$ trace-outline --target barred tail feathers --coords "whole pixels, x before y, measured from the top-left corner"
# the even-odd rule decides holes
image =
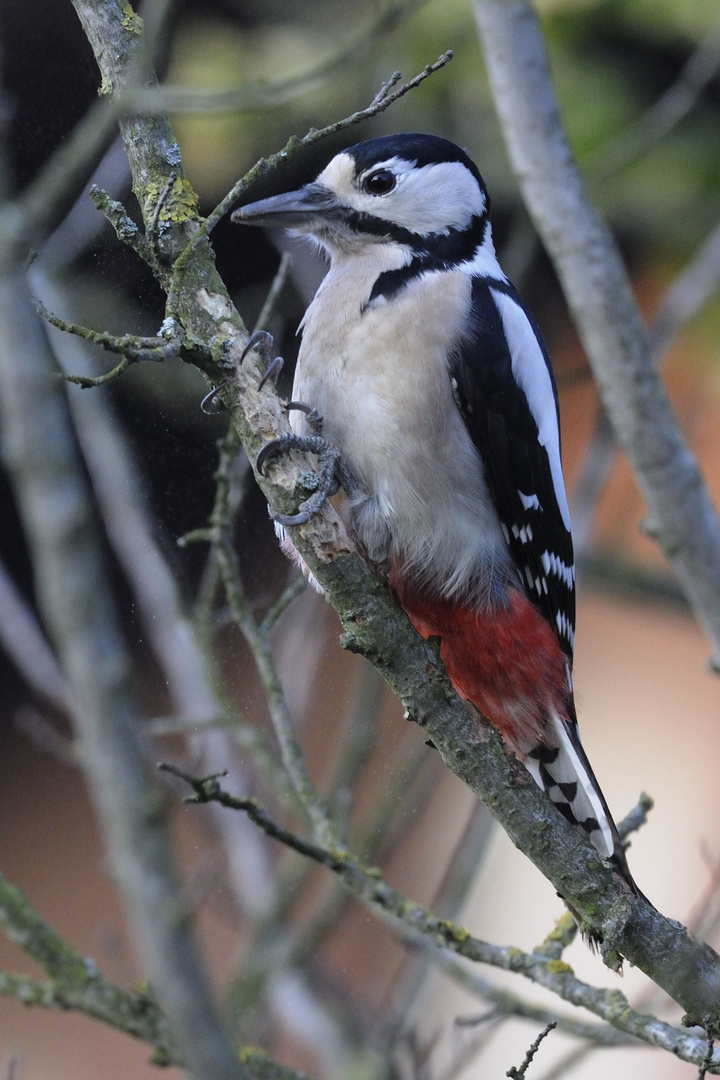
[[[554,710],[549,710],[545,736],[542,744],[520,754],[524,764],[535,780],[567,820],[585,833],[601,855],[616,862],[626,875],[627,867],[623,849],[615,824],[581,743],[576,721],[562,717]]]

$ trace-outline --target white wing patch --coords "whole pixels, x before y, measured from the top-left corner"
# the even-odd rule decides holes
[[[571,531],[569,510],[562,471],[557,413],[551,378],[542,352],[534,332],[523,309],[507,294],[491,288],[491,293],[501,317],[511,356],[513,375],[526,396],[527,402],[538,429],[539,441],[547,451],[555,495],[562,518],[567,530]]]
[[[532,541],[533,537],[533,531],[531,525],[527,524],[521,527],[515,524],[512,527],[512,533],[515,538],[520,540],[520,542],[524,544]]]
[[[490,222],[488,221],[485,228],[485,233],[481,244],[477,247],[471,260],[462,266],[463,270],[475,276],[486,277],[508,283],[508,279],[497,261]]]
[[[573,626],[564,613],[558,610],[555,618],[558,633],[568,641],[574,651],[574,642],[575,636]]]
[[[574,566],[567,566],[562,559],[554,553],[546,550],[542,553],[541,558],[542,564],[546,574],[552,573],[566,584],[567,588],[571,590],[574,586],[575,576]]]
[[[538,510],[542,510],[542,508],[537,495],[527,495],[518,489],[518,495],[525,510],[535,509]]]

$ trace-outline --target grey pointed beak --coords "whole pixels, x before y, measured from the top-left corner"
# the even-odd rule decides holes
[[[318,217],[326,220],[338,207],[337,199],[331,191],[318,183],[311,183],[300,189],[255,202],[239,208],[231,216],[231,220],[236,223],[256,226],[294,228],[306,230],[311,227]]]

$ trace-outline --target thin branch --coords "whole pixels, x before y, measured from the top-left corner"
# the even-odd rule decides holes
[[[132,364],[147,362],[160,363],[168,359],[182,355],[187,351],[176,332],[177,327],[173,320],[167,320],[159,335],[148,337],[133,335],[113,335],[107,332],[99,332],[61,318],[47,310],[40,300],[35,299],[35,307],[44,320],[62,332],[76,336],[93,345],[97,345],[110,352],[122,355],[123,359],[115,368],[99,376],[89,376],[62,372],[61,376],[64,381],[78,385],[84,389],[98,387],[114,380]]]
[[[691,259],[677,275],[663,295],[649,328],[650,344],[656,363],[661,363],[668,349],[681,330],[699,314],[707,302],[716,294],[720,280],[720,224],[718,224],[705,239]]]
[[[505,1074],[513,1080],[523,1080],[532,1061],[542,1041],[546,1038],[549,1033],[557,1027],[556,1021],[550,1021],[529,1048],[519,1069],[512,1066]]]
[[[30,1005],[40,1005],[47,1008],[71,1009],[100,1020],[154,1046],[159,1060],[182,1065],[178,1049],[167,1022],[155,1001],[144,993],[126,993],[99,975],[93,960],[76,952],[35,911],[22,893],[0,875],[0,923],[7,937],[35,961],[51,978],[50,982],[39,982],[26,976],[0,972],[0,993]]]
[[[712,1067],[714,1059],[715,1029],[714,1024],[709,1016],[706,1020],[707,1046],[707,1051],[700,1066],[697,1080],[703,1080],[709,1071],[712,1071]]]
[[[4,449],[34,560],[39,602],[71,687],[84,764],[103,829],[108,852],[129,911],[137,947],[192,1069],[209,1080],[233,1080],[251,1070],[238,1067],[224,1039],[188,928],[167,845],[163,797],[151,776],[131,691],[127,659],[113,605],[90,495],[78,456],[61,384],[53,375],[53,361],[26,292],[12,265],[0,265],[0,319],[4,327],[0,345],[0,393]]]
[[[446,949],[467,959],[521,974],[575,1005],[580,1005],[624,1032],[666,1050],[685,1060],[700,1064],[706,1052],[706,1043],[688,1032],[632,1010],[625,996],[618,991],[592,987],[576,978],[570,966],[561,961],[523,952],[516,948],[493,945],[471,936],[465,929],[437,916],[407,899],[385,882],[377,869],[364,866],[345,848],[328,849],[306,840],[275,822],[256,799],[232,796],[221,787],[218,776],[195,777],[171,764],[163,763],[160,768],[185,781],[194,791],[185,802],[202,804],[214,801],[230,809],[242,811],[269,836],[335,874],[351,892],[382,919],[390,921],[402,938],[412,944],[422,943],[423,947]],[[720,1052],[720,1048],[714,1052],[711,1071],[720,1072]]]
[[[324,139],[381,113],[406,94],[417,87],[427,78],[450,62],[453,57],[452,50],[448,50],[440,56],[436,62],[427,66],[417,76],[391,91],[401,76],[395,73],[382,87],[369,106],[320,129],[311,128],[300,140],[295,135],[289,139],[284,148],[267,159],[261,158],[245,176],[239,180],[208,217],[204,226],[204,233],[209,233],[223,216],[256,180],[270,172],[302,150]]]
[[[118,112],[104,99],[94,104],[69,137],[59,147],[31,183],[16,201],[6,203],[0,214],[0,245],[9,252],[16,249],[20,258],[30,244],[38,244],[60,223],[95,170],[98,160],[111,144],[115,136]]]
[[[545,1024],[555,1021],[559,1030],[568,1035],[587,1041],[587,1048],[617,1046],[643,1046],[642,1041],[608,1024],[591,1023],[578,1019],[575,1015],[558,1014],[557,1010],[548,1008],[523,998],[507,989],[494,984],[484,978],[466,964],[439,950],[427,950],[435,966],[462,989],[492,1005],[494,1016],[512,1017]],[[471,1026],[486,1021],[487,1011],[477,1016],[470,1015],[456,1018],[455,1025],[461,1027]]]
[[[134,220],[130,217],[122,203],[110,197],[109,193],[95,184],[91,184],[88,194],[98,210],[108,221],[112,226],[119,240],[131,248],[145,261],[150,264],[153,258],[150,244]]]
[[[383,698],[385,685],[379,673],[369,664],[363,663],[357,669],[349,714],[341,719],[338,726],[342,732],[342,740],[336,760],[329,772],[325,787],[330,793],[329,800],[339,818],[348,823],[351,814],[354,789],[359,778],[373,753],[378,717]],[[392,815],[392,811],[389,806],[385,821],[387,825]]]
[[[288,279],[292,260],[289,252],[282,252],[280,262],[256,322],[253,332],[266,331],[272,318]]]
[[[224,695],[222,683],[201,631],[186,615],[180,591],[149,520],[138,469],[108,395],[97,390],[90,394],[73,392],[69,396],[78,435],[107,535],[129,582],[148,637],[164,675],[173,708],[185,722],[191,755],[208,769],[234,761],[234,780],[241,785],[248,782],[248,773],[239,767],[234,739],[242,722]],[[246,914],[269,900],[272,875],[266,853],[267,841],[249,826],[235,831],[225,847],[228,857],[229,878],[240,907]],[[93,370],[93,361],[79,337],[54,334],[53,343],[63,368]],[[60,288],[35,270],[33,280],[43,295],[50,294],[54,308],[62,308],[67,302]],[[220,836],[228,828],[227,815],[213,813],[213,823]],[[158,724],[148,723],[145,731],[157,733]],[[254,748],[262,743],[261,733],[255,732]],[[242,852],[246,864],[242,870],[238,864]]]
[[[659,367],[673,342],[681,332],[699,313],[716,292],[720,281],[720,224],[709,235],[692,258],[665,291],[648,331],[650,347],[654,361]],[[599,408],[593,433],[583,455],[572,495],[571,506],[573,525],[573,537],[577,552],[582,557],[589,553],[592,540],[592,524],[596,506],[616,456],[616,444],[611,425],[604,410]]]
[[[301,573],[297,573],[286,587],[276,602],[269,608],[258,627],[258,631],[262,637],[268,637],[276,624],[293,601],[305,591],[308,586],[307,580]]]
[[[21,706],[17,710],[13,718],[15,729],[25,737],[43,753],[66,766],[78,769],[81,764],[74,739],[60,731],[57,726],[30,705]]]
[[[335,826],[331,823],[327,807],[319,797],[309,776],[273,659],[268,639],[261,631],[245,595],[234,544],[232,525],[233,518],[229,500],[230,488],[230,472],[240,446],[239,435],[231,426],[221,446],[220,461],[216,475],[216,500],[211,516],[211,527],[216,552],[231,614],[250,648],[261,678],[284,766],[297,797],[312,823],[315,835],[325,843],[334,844],[339,840]]]

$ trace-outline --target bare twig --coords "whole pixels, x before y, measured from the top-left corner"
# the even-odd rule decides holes
[[[49,755],[55,760],[67,766],[74,767],[79,767],[80,763],[76,745],[73,738],[61,732],[57,726],[32,706],[27,705],[19,707],[14,716],[14,727],[42,752]]]
[[[623,1032],[670,1051],[685,1060],[700,1064],[706,1051],[706,1044],[688,1032],[634,1011],[620,991],[595,988],[578,980],[568,964],[534,954],[527,954],[516,948],[496,946],[471,936],[465,929],[437,916],[405,898],[385,882],[377,869],[364,866],[345,848],[328,849],[306,840],[275,822],[256,799],[231,796],[219,783],[220,776],[195,777],[173,765],[165,763],[159,767],[184,780],[195,792],[185,800],[202,804],[215,801],[230,809],[242,811],[269,836],[337,875],[348,889],[382,919],[390,921],[404,941],[430,949],[447,949],[467,959],[516,972],[549,989],[565,1000],[584,1007]],[[720,1049],[714,1053],[710,1070],[720,1071]]]
[[[649,329],[651,347],[656,363],[660,363],[671,344],[683,327],[698,315],[707,302],[715,295],[720,281],[720,224],[718,224],[705,239],[693,257],[680,272],[665,292]]]
[[[173,728],[180,731],[179,717],[194,758],[209,770],[221,761],[234,769],[234,782],[244,784],[248,778],[236,762],[238,729],[247,727],[227,701],[208,649],[203,648],[202,635],[186,614],[179,589],[149,519],[136,464],[107,394],[96,389],[92,394],[72,392],[69,398],[78,434],[108,536],[131,587],[149,640],[164,674],[172,704],[177,713]],[[248,824],[227,839],[229,875],[240,908],[248,915],[270,902],[271,875],[265,851],[267,842]],[[53,344],[63,368],[94,369],[81,339],[66,335],[53,335]],[[51,295],[54,307],[61,308],[67,303],[60,288],[36,270],[33,279],[42,295]],[[222,835],[227,829],[227,815],[214,813],[214,826]],[[261,734],[253,730],[254,739],[245,739],[256,751],[263,742]],[[146,732],[158,734],[161,727],[168,731],[167,721],[162,725],[150,721]],[[245,866],[237,865],[244,855]],[[258,754],[264,764],[268,757]]]
[[[123,359],[110,371],[99,376],[87,376],[62,372],[62,377],[66,382],[73,383],[87,389],[100,386],[112,381],[124,372],[132,363],[151,362],[161,362],[171,357],[180,355],[181,347],[179,340],[173,336],[140,337],[135,335],[113,335],[106,332],[98,332],[91,329],[62,319],[48,311],[40,301],[36,300],[35,305],[40,315],[50,324],[63,332],[77,336],[90,343],[100,346],[110,352],[122,355]]]
[[[703,1080],[712,1067],[714,1059],[715,1027],[711,1018],[709,1016],[706,1020],[707,1046],[707,1052],[701,1064],[698,1074],[697,1080]]]
[[[71,686],[83,758],[105,835],[109,855],[117,875],[143,961],[194,1072],[216,1080],[234,1080],[251,1070],[238,1067],[224,1039],[185,919],[178,916],[182,906],[167,848],[162,796],[150,775],[131,692],[126,658],[113,606],[90,497],[78,457],[60,382],[54,377],[44,335],[13,265],[0,265],[0,316],[4,327],[0,349],[0,390],[5,451],[35,563],[38,592],[47,624]],[[58,502],[58,483],[65,497]]]
[[[453,52],[449,49],[433,64],[428,65],[415,77],[392,91],[400,77],[395,74],[383,85],[369,106],[350,115],[342,120],[334,122],[321,129],[311,128],[303,138],[292,137],[283,149],[267,159],[261,158],[251,170],[234,186],[207,218],[204,228],[205,232],[210,232],[221,218],[255,181],[304,148],[383,112],[398,100],[452,60]]]
[[[0,972],[0,994],[12,997],[28,1005],[38,1005],[48,1008],[71,1009],[100,1020],[154,1046],[158,1055],[158,1062],[181,1064],[182,1060],[166,1019],[153,999],[142,992],[126,993],[99,975],[93,960],[76,952],[39,915],[20,892],[0,874],[0,924],[8,938],[21,948],[51,977],[51,981],[43,983],[22,975]]]
[[[503,987],[493,984],[468,966],[445,954],[435,950],[433,954],[433,963],[457,985],[467,992],[486,1001],[493,1011],[456,1018],[455,1025],[462,1027],[485,1022],[489,1014],[496,1017],[514,1017],[545,1024],[555,1020],[559,1031],[579,1039],[587,1040],[589,1048],[613,1046],[643,1046],[642,1041],[608,1024],[589,1023],[572,1015],[560,1014],[555,1010],[525,999]]]
[[[523,1080],[532,1061],[541,1043],[548,1034],[557,1027],[557,1022],[550,1021],[529,1048],[519,1069],[515,1067],[511,1067],[505,1074],[513,1080]]]
[[[365,54],[369,48],[401,21],[405,15],[419,8],[419,0],[401,0],[384,5],[357,33],[350,34],[342,46],[300,72],[273,80],[252,81],[229,87],[201,87],[164,84],[157,87],[137,88],[127,96],[123,107],[139,114],[176,113],[218,113],[243,109],[272,109],[294,100],[302,93],[311,89]]]
[[[232,513],[229,505],[230,471],[240,446],[239,437],[231,426],[221,446],[220,461],[216,475],[217,484],[215,505],[211,517],[212,535],[231,613],[250,647],[262,681],[285,769],[297,797],[312,823],[315,834],[323,842],[333,844],[339,840],[335,827],[331,822],[327,808],[316,792],[307,770],[273,659],[268,639],[259,626],[246,599],[232,536]]]
[[[717,290],[720,279],[720,224],[709,235],[689,262],[665,291],[648,331],[651,351],[655,364],[660,365],[672,343],[685,326],[695,318]],[[573,536],[577,552],[581,557],[590,551],[592,536],[592,523],[596,506],[616,455],[616,445],[611,425],[604,410],[599,408],[595,428],[587,446],[578,472],[572,497]]]

